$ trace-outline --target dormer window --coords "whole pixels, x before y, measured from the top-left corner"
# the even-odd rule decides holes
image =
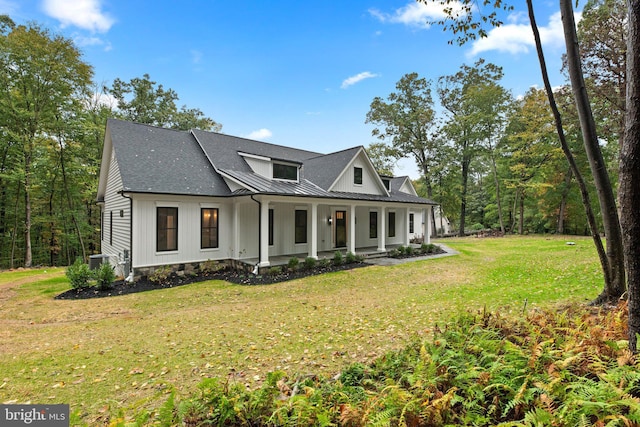
[[[382,181],[385,188],[389,191],[390,189],[390,179],[386,178],[382,178]]]
[[[354,184],[358,185],[362,185],[363,181],[363,169],[360,167],[354,167]]]
[[[298,181],[298,166],[289,164],[282,163],[278,163],[274,162],[272,166],[273,166],[273,179],[285,180],[290,181]]]

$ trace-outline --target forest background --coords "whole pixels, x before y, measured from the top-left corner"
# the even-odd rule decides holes
[[[100,210],[95,201],[106,119],[112,117],[176,129],[221,130],[221,125],[195,108],[180,106],[178,94],[156,82],[148,74],[126,81],[116,79],[107,87],[94,82],[91,65],[83,61],[81,52],[73,42],[34,23],[16,26],[8,15],[2,17],[0,32],[0,164],[0,269],[37,265],[69,265],[77,258],[100,252]],[[381,138],[367,148],[380,173],[391,173],[396,160],[410,156],[419,164],[422,177],[414,182],[421,195],[437,201],[458,234],[485,228],[517,233],[590,234],[575,179],[562,153],[545,91],[533,88],[517,99],[501,85],[502,68],[480,59],[471,65],[463,64],[455,75],[424,76],[411,72],[402,77],[389,95],[374,98],[364,120],[375,125],[374,136]],[[617,186],[619,146],[624,132],[625,42],[625,5],[624,1],[588,1],[578,28],[583,62],[602,149],[614,190]],[[582,139],[571,91],[568,86],[554,89],[562,112],[567,136],[579,166],[588,177],[589,163],[581,147]],[[443,224],[433,223],[436,234],[443,232]],[[105,93],[117,102],[104,103]],[[592,183],[588,182],[589,192],[596,192]]]

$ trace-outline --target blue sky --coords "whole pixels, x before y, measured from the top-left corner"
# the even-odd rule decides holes
[[[153,80],[175,90],[180,97],[179,104],[197,108],[223,125],[223,133],[327,153],[359,145],[367,146],[376,139],[371,136],[372,126],[364,122],[374,96],[385,97],[395,90],[395,84],[404,74],[415,72],[435,83],[438,77],[455,73],[462,64],[472,64],[480,57],[503,67],[505,75],[502,83],[516,96],[523,95],[530,86],[543,86],[524,3],[514,0],[517,9],[503,16],[505,26],[491,31],[487,39],[461,47],[446,43],[452,37],[437,26],[430,27],[425,23],[440,16],[442,10],[434,4],[427,6],[407,0],[316,0],[298,1],[90,0],[0,0],[0,14],[9,14],[18,24],[33,21],[74,40],[84,54],[84,59],[94,67],[94,81],[110,85],[116,77],[126,81],[148,72]],[[553,86],[565,83],[560,71],[564,47],[557,1],[535,0],[535,6]],[[413,162],[401,162],[396,174],[418,177]]]

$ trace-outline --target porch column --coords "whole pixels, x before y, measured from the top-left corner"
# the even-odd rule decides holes
[[[410,215],[410,208],[407,207],[405,213],[405,224],[404,231],[405,229],[403,240],[403,245],[407,247],[410,243],[410,223],[409,219]]]
[[[308,256],[312,258],[317,259],[318,258],[317,254],[318,230],[318,216],[317,211],[318,203],[311,203],[311,225],[310,230],[311,234],[310,239],[308,237],[309,245]]]
[[[269,202],[265,200],[262,200],[260,206],[260,224],[259,243],[260,247],[259,254],[259,266],[262,267],[270,266],[269,255]]]
[[[377,229],[378,239],[378,246],[377,250],[382,252],[386,251],[386,225],[385,227],[386,221],[386,210],[383,206],[379,208],[378,213],[379,218],[378,219]]]
[[[356,206],[352,204],[349,207],[349,224],[348,231],[349,229],[348,247],[348,251],[354,254],[356,253],[356,241],[355,243],[356,237]]]
[[[430,244],[430,240],[432,232],[431,228],[432,220],[431,216],[433,211],[431,207],[428,208],[424,210],[423,219],[425,221],[424,226],[424,243],[429,244]]]

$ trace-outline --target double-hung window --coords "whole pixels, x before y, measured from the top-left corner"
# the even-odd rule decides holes
[[[295,243],[298,244],[307,243],[307,210],[295,210]]]
[[[178,207],[157,207],[157,240],[156,249],[158,252],[165,251],[174,251],[178,249]]]
[[[218,208],[201,208],[201,249],[218,248],[219,245],[218,240]]]
[[[395,212],[389,212],[388,215],[388,237],[395,237],[395,227],[396,217]]]
[[[377,211],[370,211],[369,214],[369,237],[372,239],[378,238],[377,237],[378,218]]]
[[[363,183],[363,169],[360,167],[354,167],[354,184],[358,185],[362,185]]]

